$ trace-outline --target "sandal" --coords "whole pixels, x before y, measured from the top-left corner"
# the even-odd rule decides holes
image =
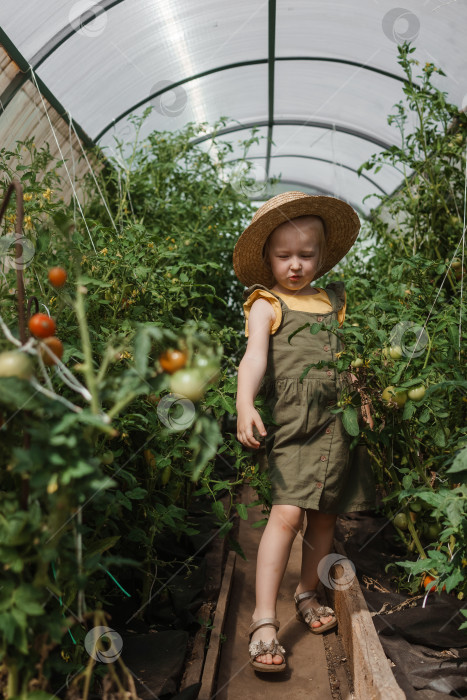
[[[295,605],[296,609],[296,619],[305,622],[310,630],[313,634],[321,634],[325,631],[334,627],[337,626],[337,619],[325,624],[321,623],[321,627],[311,627],[312,623],[320,620],[321,617],[326,617],[332,615],[336,618],[334,610],[331,607],[322,605],[316,609],[310,606],[302,611],[299,607],[299,602],[304,599],[309,598],[317,598],[317,590],[311,590],[298,594],[294,594]]]
[[[285,649],[281,646],[276,638],[266,643],[261,640],[249,643],[250,664],[257,670],[264,672],[277,672],[286,669],[285,656]],[[273,625],[278,631],[280,624],[276,618],[262,618],[251,623],[249,629],[249,640],[255,630],[266,625]],[[283,656],[284,662],[280,664],[271,663],[271,664],[262,663],[255,661],[256,656],[269,653],[273,656],[276,654]]]

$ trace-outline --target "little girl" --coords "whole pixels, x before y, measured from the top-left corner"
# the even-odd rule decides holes
[[[279,622],[276,618],[276,600],[295,536],[300,529],[306,512],[306,529],[303,536],[301,575],[294,597],[297,618],[303,621],[314,634],[320,634],[338,624],[333,609],[317,600],[318,564],[332,550],[335,522],[339,513],[374,508],[374,483],[369,463],[359,465],[349,454],[350,437],[345,430],[340,416],[329,413],[329,408],[335,406],[342,389],[342,377],[325,362],[334,361],[343,347],[339,336],[325,329],[311,335],[308,327],[289,337],[304,324],[320,323],[329,326],[334,318],[342,325],[346,307],[344,282],[332,282],[324,289],[309,285],[334,267],[355,243],[360,226],[358,215],[348,204],[334,197],[310,196],[300,192],[288,192],[274,197],[259,208],[235,246],[233,260],[235,274],[248,289],[244,290],[247,348],[238,368],[237,414],[237,437],[244,446],[257,449],[261,443],[252,435],[255,428],[265,441],[269,477],[272,489],[272,509],[258,549],[256,576],[256,604],[249,632],[250,664],[259,671],[280,671],[286,668],[285,651],[276,638]],[[271,407],[274,423],[266,429],[253,403],[259,389]],[[322,369],[313,368],[299,381],[305,365],[324,361]],[[372,423],[369,411],[365,410],[368,419]]]

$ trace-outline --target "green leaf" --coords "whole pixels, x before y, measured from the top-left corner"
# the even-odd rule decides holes
[[[144,498],[147,494],[148,493],[146,489],[140,487],[136,487],[130,491],[127,491],[126,494],[127,498],[135,500],[139,500]]]
[[[438,427],[434,430],[433,435],[433,440],[437,447],[444,447],[446,444],[445,435],[444,430],[440,427]]]
[[[461,451],[457,453],[454,459],[452,464],[449,469],[447,469],[446,473],[456,473],[461,472],[467,470],[467,447],[464,447]]]
[[[109,283],[96,278],[92,278],[86,275],[80,275],[78,282],[83,285],[94,285],[100,287],[106,287],[106,288],[110,286]]]
[[[342,419],[343,425],[348,434],[355,436],[359,435],[360,430],[358,424],[358,418],[356,409],[352,406],[347,406],[344,410],[342,414]]]
[[[233,522],[231,521],[227,521],[223,523],[218,532],[218,536],[221,538],[225,537],[230,530],[231,530],[233,526]]]
[[[444,583],[446,586],[446,593],[448,593],[456,587],[460,583],[464,580],[463,573],[458,569],[451,573],[446,580],[441,584],[441,589]]]
[[[14,617],[11,612],[5,612],[0,615],[0,629],[3,633],[4,639],[7,643],[13,643],[14,637],[15,635],[16,621]]]
[[[117,535],[109,537],[100,540],[86,547],[86,557],[90,557],[98,553],[101,553],[113,547],[118,540],[120,539],[121,535]]]
[[[228,413],[232,415],[236,415],[237,413],[236,405],[234,401],[231,397],[221,394],[220,393],[219,398],[220,402],[222,406]]]
[[[461,506],[461,500],[452,498],[447,502],[446,509],[446,514],[448,519],[453,527],[458,527],[463,521],[463,514]]]
[[[266,525],[268,521],[268,519],[266,518],[264,518],[251,524],[251,527],[256,528],[258,528]]]
[[[211,503],[211,508],[213,512],[219,520],[225,520],[225,513],[223,503],[220,501],[215,501]]]
[[[422,423],[427,423],[430,418],[430,412],[428,408],[426,407],[425,407],[420,415],[419,420]]]
[[[248,518],[248,514],[246,506],[242,503],[238,503],[237,505],[236,503],[236,509],[239,515],[243,520],[247,520]]]
[[[28,380],[19,379],[15,377],[6,377],[0,379],[0,403],[14,409],[33,410],[37,409],[55,402],[40,394],[33,387]],[[63,405],[61,405],[62,410],[63,412]]]
[[[416,407],[414,403],[414,402],[409,399],[408,399],[405,404],[402,416],[402,420],[407,420],[411,418],[414,414],[416,411]]]
[[[60,479],[61,483],[65,485],[69,483],[72,479],[76,479],[89,474],[93,473],[97,468],[93,465],[88,463],[83,460],[79,459],[77,462],[76,466],[67,469],[60,475]]]
[[[407,474],[403,477],[402,482],[402,484],[405,489],[411,488],[411,487],[413,483],[413,478],[411,474]]]
[[[44,615],[44,609],[40,602],[41,598],[41,594],[32,586],[27,584],[21,584],[16,590],[13,597],[14,602],[17,608],[18,608],[24,613],[28,615]]]
[[[146,372],[148,364],[148,357],[151,347],[151,339],[147,330],[145,327],[140,327],[137,332],[134,342],[134,351],[135,369],[144,376]]]

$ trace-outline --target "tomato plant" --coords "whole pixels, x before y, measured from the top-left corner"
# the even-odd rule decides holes
[[[45,313],[36,313],[29,319],[28,326],[31,334],[38,338],[46,338],[54,335],[56,328],[55,321]]]

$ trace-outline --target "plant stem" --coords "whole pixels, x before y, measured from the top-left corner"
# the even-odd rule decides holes
[[[421,544],[417,533],[414,527],[412,520],[410,516],[410,511],[407,505],[404,509],[407,518],[409,531],[411,534],[421,558],[427,558],[424,550]]]
[[[111,419],[118,415],[123,408],[124,408],[136,398],[138,394],[133,392],[126,397],[116,402],[112,408],[107,412],[107,416]]]
[[[97,385],[95,376],[93,371],[92,356],[92,351],[89,334],[84,305],[84,288],[78,279],[75,307],[81,338],[83,352],[85,359],[82,368],[88,390],[91,395],[91,409],[94,414],[99,414],[100,410]]]

